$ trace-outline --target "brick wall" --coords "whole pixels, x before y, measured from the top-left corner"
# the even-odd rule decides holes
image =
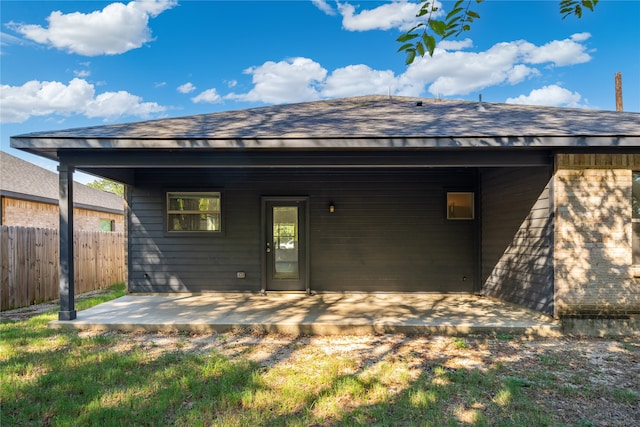
[[[555,306],[557,315],[595,315],[614,316],[640,312],[640,282],[634,276],[632,261],[631,205],[632,171],[640,169],[640,156],[633,155],[593,154],[561,154],[556,156],[556,170],[554,178],[555,226],[554,244],[555,258]]]
[[[41,228],[49,228],[58,229],[59,223],[58,206],[51,204],[8,197],[2,197],[2,225]],[[124,216],[116,214],[95,211],[86,209],[74,208],[74,227],[76,231],[100,231],[100,219],[115,221],[115,231],[120,232],[124,232]]]
[[[114,221],[115,229],[111,231],[124,232],[124,215],[93,211],[91,210],[74,208],[74,227],[79,231],[100,231],[100,220],[107,220]]]
[[[2,225],[42,228],[50,228],[57,229],[59,224],[58,207],[54,205],[50,204],[7,197],[2,197]]]

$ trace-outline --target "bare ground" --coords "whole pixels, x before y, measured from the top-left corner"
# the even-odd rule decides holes
[[[0,312],[0,320],[13,320],[17,321],[22,320],[26,320],[30,318],[50,311],[59,309],[59,299],[16,309],[7,310]],[[75,300],[78,301],[91,298],[96,296],[109,294],[113,291],[109,289],[101,289],[76,295]]]

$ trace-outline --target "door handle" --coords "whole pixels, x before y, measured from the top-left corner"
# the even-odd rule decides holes
[[[266,252],[268,253],[272,252],[271,251],[270,243],[268,241],[266,244]]]

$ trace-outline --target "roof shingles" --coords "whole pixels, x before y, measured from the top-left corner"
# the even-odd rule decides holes
[[[0,190],[5,193],[10,193],[22,195],[28,198],[34,198],[47,199],[53,201],[58,199],[59,190],[57,174],[14,156],[0,151]],[[124,208],[124,203],[122,198],[114,194],[94,189],[74,181],[74,203],[100,210],[123,212]]]
[[[616,145],[617,138],[624,137],[634,145],[640,145],[640,114],[634,113],[490,103],[473,102],[403,97],[365,96],[248,109],[166,119],[26,134],[12,138],[12,146],[23,149],[52,148],[205,148],[282,147],[292,140],[306,140],[323,141],[317,147],[341,147],[341,141],[359,139],[453,139],[492,138],[502,145],[501,141],[512,137],[527,138],[607,137],[605,144]],[[266,140],[279,141],[271,144],[259,143]],[[225,145],[224,141],[234,141]]]
[[[381,138],[414,137],[432,138],[445,137],[511,136],[640,135],[640,114],[635,113],[489,103],[483,103],[480,110],[478,102],[412,98],[406,97],[364,96],[266,107],[140,122],[34,133],[19,136],[33,138],[68,138],[173,139],[282,138]]]

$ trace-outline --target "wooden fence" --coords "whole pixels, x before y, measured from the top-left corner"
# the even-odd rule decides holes
[[[26,306],[36,303],[53,300],[59,298],[59,232],[55,229],[49,229],[25,227],[0,226],[0,309],[4,310]],[[75,293],[80,293],[105,288],[115,283],[125,281],[125,239],[123,233],[91,232],[74,232]]]

